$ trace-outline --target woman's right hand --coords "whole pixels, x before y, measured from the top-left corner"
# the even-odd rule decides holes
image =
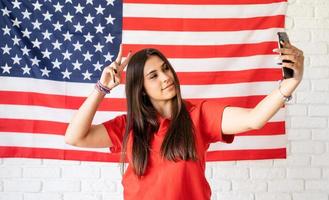
[[[112,62],[109,66],[105,67],[102,73],[100,80],[101,84],[102,84],[107,87],[107,88],[112,89],[121,83],[121,75],[123,71],[127,65],[131,57],[131,50],[128,54],[124,61],[122,61],[122,44],[120,44],[120,47],[118,55],[114,62]]]

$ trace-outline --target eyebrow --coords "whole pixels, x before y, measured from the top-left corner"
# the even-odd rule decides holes
[[[148,76],[153,73],[157,71],[158,70],[153,70],[151,71],[144,76]],[[163,62],[163,65],[162,63],[161,67],[165,65],[167,63]]]

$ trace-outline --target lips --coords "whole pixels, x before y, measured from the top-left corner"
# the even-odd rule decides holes
[[[165,88],[161,89],[164,90],[174,85],[172,82],[169,86],[168,84]]]

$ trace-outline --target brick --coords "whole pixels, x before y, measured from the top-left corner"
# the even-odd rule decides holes
[[[307,106],[305,105],[299,105],[293,104],[288,106],[287,105],[286,114],[289,116],[306,116],[307,114]]]
[[[74,180],[75,181],[67,180],[47,180],[43,182],[43,192],[79,192],[81,188],[81,184],[80,181]]]
[[[309,116],[329,116],[329,105],[310,105],[308,111],[309,109]]]
[[[298,17],[299,18],[310,18],[314,16],[314,7],[310,6],[305,6],[291,5],[287,7],[287,11],[286,15],[291,17],[294,18]]]
[[[310,199],[319,200],[328,200],[328,194],[324,193],[321,194],[317,193],[304,192],[302,193],[294,193],[293,195],[293,199],[304,200],[312,200]]]
[[[328,192],[329,190],[329,180],[306,180],[305,183],[305,189],[309,191],[319,191]]]
[[[288,155],[286,159],[275,159],[274,162],[274,166],[284,167],[291,166],[310,166],[311,162],[311,157],[306,155]]]
[[[123,198],[123,194],[121,193],[103,193],[103,200],[122,200]],[[66,200],[70,200],[72,199],[68,199]]]
[[[251,168],[250,171],[250,178],[253,179],[260,179],[264,180],[283,179],[286,177],[286,173],[284,168]]]
[[[287,171],[287,176],[288,178],[305,179],[316,179],[321,177],[321,169],[319,168],[288,168]]]
[[[312,85],[312,90],[315,91],[327,91],[328,93],[329,89],[329,81],[328,79],[324,79],[322,80],[313,80],[311,81]]]
[[[268,191],[271,192],[288,192],[299,191],[303,191],[304,187],[304,184],[302,180],[270,180],[268,183]]]
[[[329,154],[327,151],[327,153],[320,155],[313,155],[311,159],[311,165],[314,166],[318,166],[329,167]]]
[[[329,5],[329,2],[326,0],[297,0],[297,3],[307,5],[314,5],[318,6]]]
[[[297,95],[297,103],[308,104],[328,104],[329,102],[328,98],[329,92],[298,92]]]
[[[24,196],[24,200],[62,200],[62,195],[58,193],[25,193]]]
[[[258,180],[249,180],[245,181],[235,180],[233,181],[232,182],[232,190],[238,192],[263,192],[267,190],[267,186],[266,182]]]
[[[73,166],[81,165],[82,162],[80,161],[63,160],[61,160],[47,159],[43,159],[43,164],[49,166],[47,165],[51,166],[55,165],[56,166],[66,166],[75,165]]]
[[[211,190],[214,191],[230,191],[232,189],[231,186],[231,181],[222,180],[210,179],[208,181],[211,187]]]
[[[310,140],[311,138],[311,130],[299,129],[288,129],[287,132],[288,139],[289,141],[292,140]]]
[[[32,178],[59,178],[60,176],[60,168],[50,167],[27,167],[23,168],[23,177]]]
[[[83,193],[65,193],[63,199],[66,200],[78,199],[81,200],[100,200],[102,199],[102,195],[101,194],[97,194]]]
[[[327,126],[327,122],[326,118],[314,117],[293,117],[292,116],[291,121],[292,128],[326,128]]]
[[[0,178],[14,178],[21,177],[22,173],[22,168],[18,167],[1,167],[0,170]]]
[[[313,129],[312,132],[312,140],[318,140],[325,141],[329,141],[329,130],[328,128],[326,129]]]
[[[328,30],[311,30],[311,35],[312,41],[317,42],[327,42],[329,41],[329,37]]]
[[[292,141],[291,144],[291,149],[292,153],[303,153],[316,154],[320,154],[324,152],[326,148],[324,143],[323,142],[311,141]]]
[[[324,55],[328,53],[328,51],[327,44],[323,42],[311,42],[308,41],[304,42],[296,42],[294,45],[300,49],[302,50],[305,55]]]
[[[2,161],[4,161],[4,165],[16,165],[20,166],[24,165],[22,166],[33,165],[40,165],[42,164],[42,160],[40,159],[35,159],[19,158],[7,158]]]
[[[101,170],[101,177],[106,179],[111,178],[111,180],[120,180],[122,179],[121,170],[120,172],[120,167],[118,166],[109,166],[107,167],[102,167]]]
[[[237,161],[237,166],[242,167],[240,166],[245,167],[269,167],[273,166],[273,160],[243,160],[241,161]]]
[[[215,195],[217,195],[217,199],[222,200],[254,200],[254,197],[252,193],[248,193],[236,192],[238,193],[230,192],[221,192],[217,194]]]
[[[327,79],[329,76],[328,77],[329,72],[327,68],[327,67],[324,68],[320,67],[313,67],[311,68],[309,67],[304,69],[304,78],[307,79]],[[313,66],[328,66],[322,64],[321,56],[312,56],[311,59],[311,65]],[[314,57],[318,57],[319,59],[320,60],[315,60]]]
[[[294,18],[294,29],[323,29],[327,27],[329,27],[329,23],[328,21],[324,19],[304,18]]]
[[[12,193],[2,193],[4,192],[0,193],[0,200],[23,200],[23,194],[14,192]]]
[[[78,178],[76,179],[85,178],[99,178],[100,176],[100,169],[96,167],[88,166],[78,166],[80,167],[72,166],[65,166],[63,167],[62,168],[62,177],[65,178]]]
[[[318,66],[323,66],[328,67],[329,61],[329,55],[312,55],[310,58],[310,63],[312,67],[312,69],[316,69],[313,67]],[[310,77],[321,78],[327,78],[328,76],[328,71],[329,70],[320,68],[322,70],[323,70],[324,75],[319,77],[312,76]],[[309,73],[315,73],[314,72],[313,70],[309,70]],[[316,72],[316,75],[318,75],[318,72]],[[306,71],[307,69],[305,68],[304,70]],[[306,74],[304,73],[304,75],[308,75]],[[311,75],[313,74],[309,74]]]
[[[116,183],[111,180],[113,179],[99,179],[97,180],[82,180],[81,185],[81,191],[86,192],[100,192],[104,191],[109,192],[115,192],[116,190]]]
[[[243,180],[248,179],[249,175],[249,172],[247,168],[227,168],[221,167],[223,168],[214,168],[213,171],[213,177],[216,179],[226,180],[229,179],[229,180],[234,179],[241,179]]]
[[[19,180],[4,180],[4,191],[7,192],[37,192],[41,191],[41,181],[29,180],[23,180],[17,179]]]
[[[323,169],[323,178],[328,179],[329,179],[329,168],[325,168],[327,169]]]
[[[306,42],[311,40],[311,33],[312,35],[311,31],[300,31],[291,30],[287,31],[287,32],[289,36],[289,38],[291,42],[295,47],[295,42]]]
[[[256,193],[255,196],[255,200],[292,200],[291,195],[288,193],[272,193],[266,192],[268,193]]]
[[[329,11],[328,13],[329,7],[329,6],[323,6],[319,7],[316,7],[314,13],[315,11],[315,17],[318,18],[328,18],[329,16]]]

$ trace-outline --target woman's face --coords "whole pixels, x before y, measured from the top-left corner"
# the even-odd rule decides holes
[[[155,55],[151,55],[147,60],[144,67],[144,87],[147,95],[149,96],[150,100],[153,104],[156,103],[163,101],[171,100],[172,98],[176,96],[176,90],[174,78],[173,73],[170,68],[170,67],[166,65],[164,61],[159,57]]]

